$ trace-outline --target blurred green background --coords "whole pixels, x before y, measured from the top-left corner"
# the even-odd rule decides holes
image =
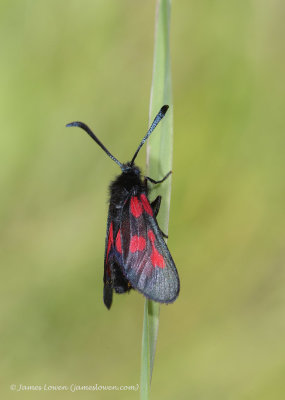
[[[152,67],[155,1],[136,2],[132,0],[110,1],[0,0],[1,53],[0,78],[1,145],[0,150],[1,214],[0,239],[1,273],[0,372],[1,398],[75,398],[118,399],[139,398],[139,392],[14,392],[9,389],[11,384],[20,385],[137,385],[140,381],[141,336],[144,298],[138,293],[115,297],[111,311],[107,311],[102,302],[103,258],[107,211],[107,186],[119,170],[89,138],[78,130],[65,130],[65,123],[79,119],[89,124],[108,148],[123,162],[129,159],[147,129]],[[169,246],[178,268],[181,280],[181,295],[173,305],[161,307],[160,327],[152,385],[152,399],[239,400],[277,400],[285,398],[284,209],[285,184],[284,175],[284,89],[285,54],[284,49],[284,3],[278,0],[222,1],[180,1],[172,4],[171,40],[174,107],[174,171],[169,233]],[[145,163],[145,148],[137,160],[142,168]]]

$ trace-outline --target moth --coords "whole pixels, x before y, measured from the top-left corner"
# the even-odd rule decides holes
[[[103,280],[104,284],[103,299],[107,309],[111,308],[113,296],[113,291],[120,294],[135,289],[143,294],[147,298],[162,303],[172,303],[177,298],[180,288],[179,276],[175,264],[164,240],[165,235],[161,230],[156,219],[160,208],[161,196],[157,196],[155,200],[150,202],[148,197],[149,191],[148,182],[156,185],[164,182],[170,175],[171,171],[166,174],[161,180],[155,180],[147,176],[142,177],[140,169],[134,163],[141,148],[155,128],[165,115],[170,106],[164,105],[159,111],[146,134],[140,143],[131,161],[123,164],[109,152],[86,124],[78,121],[67,124],[66,127],[79,127],[85,131],[121,169],[121,173],[109,186],[110,197],[105,245],[104,268],[104,275]]]

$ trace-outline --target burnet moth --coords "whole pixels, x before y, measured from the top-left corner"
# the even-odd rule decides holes
[[[138,147],[131,161],[123,164],[112,155],[94,134],[87,125],[81,122],[73,122],[66,125],[68,127],[80,127],[99,145],[112,160],[118,164],[122,172],[109,186],[110,198],[105,246],[104,267],[104,288],[103,297],[106,307],[110,310],[114,289],[116,293],[123,293],[128,292],[132,289],[136,289],[149,299],[162,303],[172,303],[178,297],[180,285],[178,273],[174,262],[163,237],[167,237],[159,228],[156,218],[160,209],[161,196],[157,196],[151,204],[148,198],[149,189],[147,182],[154,184],[160,184],[169,177],[171,171],[162,179],[157,181],[147,176],[142,179],[140,170],[134,163],[139,151],[152,132],[165,115],[169,107],[165,104],[156,116],[148,131]]]

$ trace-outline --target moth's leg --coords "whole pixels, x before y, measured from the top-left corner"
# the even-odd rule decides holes
[[[157,217],[160,207],[161,203],[161,197],[159,194],[156,198],[151,204],[152,209],[155,217]],[[159,227],[161,234],[162,234],[164,238],[168,238],[168,235],[164,234],[164,233]]]
[[[159,194],[156,198],[151,204],[152,209],[155,217],[157,217],[160,207],[161,203],[161,197]]]
[[[169,171],[162,179],[157,181],[147,176],[146,175],[145,180],[147,180],[154,184],[157,184],[161,183],[167,179],[172,173],[172,171]]]
[[[161,196],[157,196],[157,197],[151,204],[154,214],[155,217],[157,217],[160,208],[161,200]],[[161,183],[167,179],[172,173],[172,171],[169,171],[161,180],[157,181],[151,178],[146,176],[144,182],[145,180],[145,184],[147,187],[147,181],[149,181],[154,184],[158,184]],[[164,238],[168,238],[168,234],[167,236],[160,228],[161,233]]]
[[[159,228],[161,233],[164,238],[168,239],[168,235],[167,235]]]

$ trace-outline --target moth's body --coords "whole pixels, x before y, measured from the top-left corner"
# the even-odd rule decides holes
[[[141,172],[139,168],[135,166],[131,167],[133,168],[128,169],[124,172],[117,176],[115,180],[111,183],[109,187],[110,203],[109,208],[109,212],[115,220],[120,214],[120,210],[124,204],[127,196],[134,195],[141,193],[143,190],[147,195],[147,186],[141,179]],[[126,166],[130,163],[127,163]]]
[[[174,262],[163,238],[164,234],[160,229],[156,220],[161,201],[160,195],[151,203],[149,202],[147,180],[155,184],[162,183],[170,175],[171,171],[162,179],[157,181],[149,177],[142,179],[140,170],[134,163],[135,158],[147,138],[166,113],[168,106],[163,106],[157,115],[146,135],[141,142],[132,160],[125,164],[121,164],[105,147],[93,133],[84,123],[78,122],[68,124],[68,126],[78,126],[85,130],[93,139],[120,167],[122,172],[109,186],[110,198],[107,224],[106,241],[104,261],[104,293],[103,297],[105,305],[109,309],[112,303],[113,289],[117,293],[124,293],[133,288],[141,292],[148,298],[163,303],[171,303],[177,298],[180,286],[178,274]]]

